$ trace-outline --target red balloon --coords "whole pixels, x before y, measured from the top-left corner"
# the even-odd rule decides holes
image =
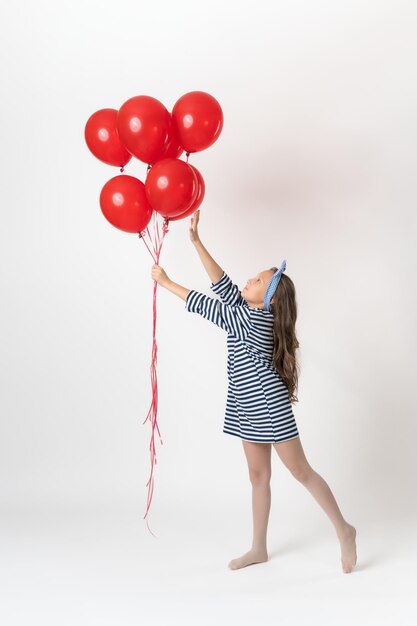
[[[214,97],[207,93],[202,91],[193,91],[185,94],[177,100],[172,111],[172,118],[174,127],[180,141],[180,145],[189,153],[200,151],[205,149],[214,143],[220,134],[223,126],[223,113],[219,103]]]
[[[117,118],[118,110],[111,108],[104,108],[93,113],[88,119],[86,123],[84,132],[85,140],[89,149],[95,157],[107,164],[122,167],[128,163],[132,156],[122,143],[119,137],[117,129]]]
[[[175,131],[171,118],[170,128],[169,128],[167,141],[164,147],[164,150],[160,158],[160,159],[167,158],[178,158],[183,152],[183,148],[180,146],[179,139]]]
[[[190,215],[196,211],[201,204],[204,198],[205,192],[205,185],[204,180],[201,174],[197,168],[189,163],[187,164],[193,169],[196,175],[197,179],[198,186],[196,198],[191,205],[185,212],[175,216],[170,217],[169,220],[172,221],[184,218]]]
[[[165,218],[170,218],[183,212],[189,207],[196,197],[198,188],[197,177],[194,171],[188,164],[181,160],[173,158],[166,158],[158,161],[149,171],[145,183],[145,191],[149,202],[153,209]]]
[[[103,187],[100,194],[100,203],[101,209],[105,217],[112,225],[121,230],[131,233],[139,233],[147,227],[151,218],[153,211],[146,198],[145,187],[144,183],[135,177],[127,175],[118,175],[109,180]]]
[[[171,122],[171,117],[168,111],[160,101],[150,96],[141,95],[133,97],[126,101],[119,109],[117,121],[117,127],[121,140],[129,152],[145,163],[151,164],[160,159],[167,141]]]

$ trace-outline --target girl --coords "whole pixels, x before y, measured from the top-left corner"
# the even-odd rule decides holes
[[[295,394],[298,383],[298,367],[295,352],[299,345],[295,331],[297,308],[294,284],[284,273],[286,266],[285,259],[279,268],[273,267],[262,271],[254,278],[249,279],[241,292],[203,246],[198,233],[199,209],[191,217],[190,237],[212,282],[211,289],[220,296],[221,301],[172,282],[160,265],[152,265],[152,278],[185,301],[187,310],[198,314],[227,331],[228,356],[227,360],[228,388],[223,432],[240,437],[247,460],[252,488],[253,536],[251,549],[240,557],[232,560],[228,565],[232,570],[268,560],[266,537],[271,500],[271,450],[273,446],[282,462],[295,478],[305,486],[328,516],[334,527],[340,543],[342,571],[350,574],[356,563],[356,529],[345,520],[327,483],[309,464],[304,453],[291,405],[299,400]]]

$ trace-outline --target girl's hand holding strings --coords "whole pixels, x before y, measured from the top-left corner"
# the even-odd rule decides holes
[[[162,287],[167,287],[168,283],[169,285],[170,280],[164,269],[159,265],[155,263],[152,267],[151,274],[152,278]]]

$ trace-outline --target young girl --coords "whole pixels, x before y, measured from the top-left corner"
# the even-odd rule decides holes
[[[302,447],[291,404],[298,401],[295,392],[298,382],[297,364],[295,352],[299,345],[295,331],[297,308],[294,284],[284,272],[287,263],[259,272],[255,278],[250,278],[241,292],[203,246],[198,233],[199,209],[191,217],[190,237],[212,282],[211,288],[222,300],[213,298],[194,290],[190,290],[170,280],[161,266],[155,264],[152,268],[152,278],[185,301],[187,310],[198,314],[227,331],[227,349],[228,390],[223,432],[241,438],[249,469],[250,480],[252,485],[253,537],[251,549],[239,558],[233,559],[228,565],[232,570],[268,560],[266,539],[271,500],[270,482],[271,476],[271,450],[273,445],[281,460],[294,477],[305,486],[325,512],[333,524],[340,543],[342,571],[350,574],[356,563],[356,529],[345,520],[327,483],[308,463]]]

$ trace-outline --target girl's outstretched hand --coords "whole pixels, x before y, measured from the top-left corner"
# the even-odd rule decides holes
[[[198,232],[198,223],[200,214],[200,210],[198,208],[194,213],[191,218],[191,224],[189,229],[190,237],[191,242],[195,244],[196,243],[200,241],[199,235]]]
[[[165,271],[160,265],[156,264],[155,263],[152,267],[151,274],[152,278],[160,285],[163,287],[166,287],[170,280]]]

